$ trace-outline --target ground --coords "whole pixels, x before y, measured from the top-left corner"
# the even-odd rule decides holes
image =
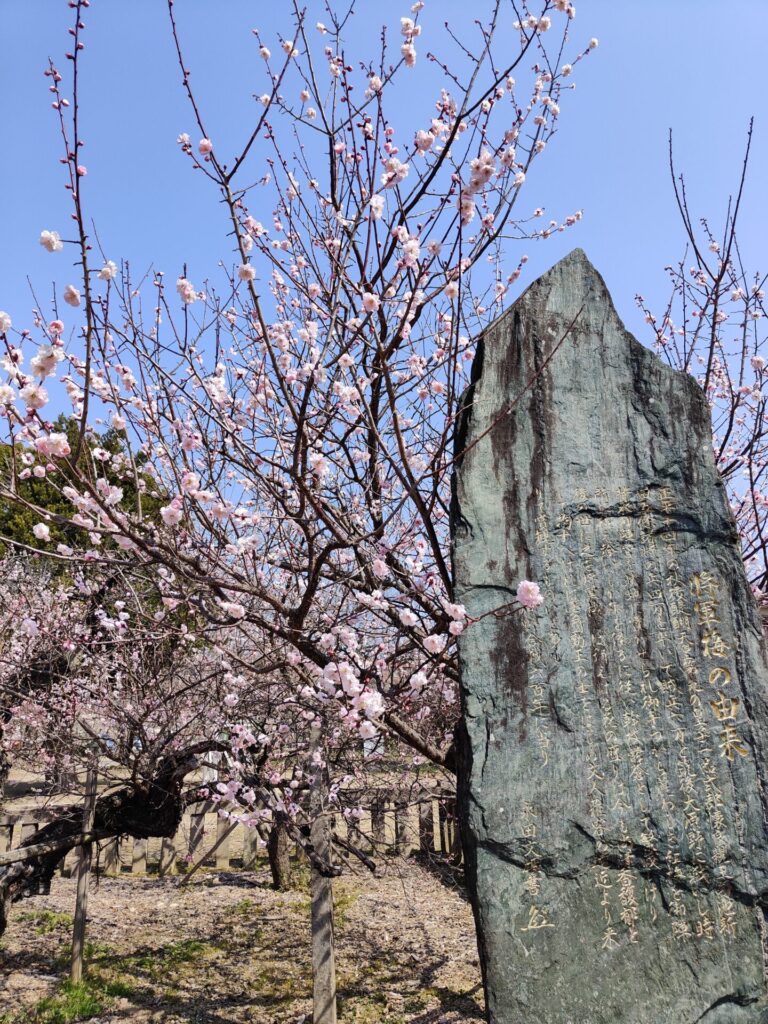
[[[0,946],[0,1024],[62,1024],[87,1019],[93,1024],[310,1024],[309,902],[306,881],[295,891],[279,894],[270,889],[265,867],[253,872],[229,873],[204,872],[180,888],[177,879],[128,876],[102,879],[89,895],[87,982],[74,989],[66,983],[75,880],[56,877],[50,895],[16,903],[11,924]],[[337,964],[340,1024],[480,1024],[485,1019],[471,911],[459,888],[412,861],[392,860],[380,877],[347,876],[336,882]]]

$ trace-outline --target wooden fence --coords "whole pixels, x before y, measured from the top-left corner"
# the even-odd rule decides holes
[[[265,849],[257,829],[238,824],[230,831],[231,823],[217,814],[215,803],[208,801],[190,805],[173,839],[135,839],[130,837],[99,843],[98,869],[106,875],[158,873],[162,876],[180,871],[204,858],[203,863],[218,870],[252,870]],[[449,856],[458,861],[461,855],[456,822],[454,793],[427,793],[415,802],[380,798],[374,802],[359,821],[351,821],[338,814],[334,819],[334,827],[339,836],[373,855],[392,854],[406,856],[415,850]],[[0,815],[0,853],[15,848],[64,809],[49,806],[21,811],[16,815]],[[69,877],[77,862],[77,851],[71,851],[59,871]]]

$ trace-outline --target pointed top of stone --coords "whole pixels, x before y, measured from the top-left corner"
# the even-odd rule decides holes
[[[516,302],[514,306],[533,303],[540,307],[542,303],[553,312],[574,316],[582,306],[589,308],[599,307],[601,319],[608,313],[619,319],[605,281],[583,249],[577,247],[548,269],[527,288]]]

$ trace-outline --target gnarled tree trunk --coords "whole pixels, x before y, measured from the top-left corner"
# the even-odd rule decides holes
[[[154,779],[144,785],[137,784],[124,787],[97,799],[92,830],[103,839],[126,835],[142,839],[153,837],[172,837],[178,829],[184,809],[182,787],[184,778],[196,765],[194,758],[168,759],[161,764]],[[11,904],[24,897],[45,894],[50,890],[51,879],[57,867],[70,850],[80,844],[83,827],[81,807],[74,806],[21,843],[19,848],[51,842],[58,844],[53,851],[0,868],[0,935],[4,933]]]

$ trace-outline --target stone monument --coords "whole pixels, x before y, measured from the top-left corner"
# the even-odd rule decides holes
[[[760,623],[740,557],[736,529],[713,459],[709,410],[696,381],[671,369],[624,330],[602,279],[578,249],[539,279],[482,337],[458,429],[453,525],[457,598],[475,621],[459,640],[464,717],[459,731],[460,801],[465,851],[477,922],[489,1017],[492,1024],[747,1024],[768,1021],[766,970],[768,883],[768,681]],[[546,600],[536,610],[515,609],[515,588],[521,578],[539,582]]]

